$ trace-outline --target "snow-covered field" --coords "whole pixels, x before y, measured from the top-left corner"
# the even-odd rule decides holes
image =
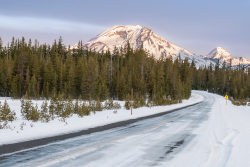
[[[58,118],[48,123],[41,123],[40,121],[36,122],[29,121],[22,119],[21,112],[21,105],[20,100],[12,100],[9,98],[0,97],[0,101],[1,101],[3,105],[5,99],[6,99],[11,109],[16,111],[17,120],[13,122],[9,122],[8,125],[10,125],[12,129],[0,129],[0,145],[35,139],[41,138],[63,134],[74,132],[90,128],[121,121],[130,119],[134,119],[140,117],[154,114],[170,110],[192,104],[199,102],[203,100],[203,96],[193,93],[189,100],[183,100],[183,102],[179,104],[175,104],[167,106],[159,106],[150,108],[146,107],[139,108],[137,109],[133,109],[133,113],[131,116],[131,111],[123,108],[125,101],[118,101],[122,107],[121,109],[117,110],[117,114],[112,113],[115,110],[106,110],[94,113],[91,113],[91,115],[80,118],[75,114],[71,117],[66,120],[67,124],[58,120]],[[33,103],[38,104],[39,109],[43,101],[40,100],[36,101],[34,99]],[[21,124],[27,124],[23,126],[23,130],[21,130]],[[32,124],[35,126],[31,127],[31,125]]]

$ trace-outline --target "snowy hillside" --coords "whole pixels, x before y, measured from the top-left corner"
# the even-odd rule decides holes
[[[206,56],[199,56],[195,55],[187,50],[174,44],[167,40],[155,34],[152,30],[142,26],[138,25],[133,25],[123,26],[119,25],[106,30],[100,34],[93,38],[87,42],[83,43],[83,47],[93,50],[97,52],[110,50],[112,52],[116,46],[117,49],[124,48],[127,44],[129,42],[132,48],[135,49],[140,48],[143,44],[143,48],[151,54],[157,59],[161,58],[161,56],[168,57],[172,56],[173,60],[174,60],[180,55],[182,59],[188,58],[190,64],[192,60],[194,60],[197,68],[202,67],[209,66],[211,62],[213,66],[214,66],[218,59],[222,62],[225,61],[228,63],[230,62],[230,59],[232,59],[232,65],[245,64],[250,63],[250,61],[242,57],[233,58],[229,52],[219,46]],[[77,43],[71,47],[72,48],[77,48]]]

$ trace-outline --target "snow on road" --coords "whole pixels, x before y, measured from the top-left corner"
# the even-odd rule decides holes
[[[137,122],[125,127],[117,128],[78,137],[59,142],[43,148],[13,156],[5,157],[2,162],[6,164],[13,164],[21,159],[24,165],[38,164],[44,166],[50,165],[57,166],[175,166],[196,167],[200,166],[213,167],[239,167],[250,167],[250,156],[250,106],[234,106],[230,101],[226,102],[224,97],[203,91],[192,91],[192,98],[185,101],[181,104],[150,108],[142,108],[133,110],[133,116],[130,115],[130,110],[119,109],[117,115],[110,111],[99,112],[95,115],[82,118],[73,117],[67,120],[69,125],[65,126],[60,122],[56,120],[47,124],[43,123],[35,123],[35,127],[32,128],[27,126],[24,130],[17,134],[9,130],[1,130],[0,143],[5,143],[47,136],[55,134],[66,133],[119,121],[157,113],[180,107],[188,104],[192,104],[203,100],[202,104],[177,111],[163,116]],[[19,124],[23,121],[22,119]]]
[[[9,98],[0,97],[0,101],[1,101],[3,105],[5,99],[6,99],[11,109],[16,111],[17,120],[12,123],[9,123],[13,130],[7,129],[0,129],[0,145],[13,143],[35,139],[64,134],[68,133],[75,132],[86,129],[104,125],[112,123],[126,120],[131,119],[136,119],[136,118],[154,114],[166,111],[201,102],[204,98],[203,96],[193,93],[190,99],[186,100],[179,104],[175,104],[167,106],[159,106],[150,108],[144,107],[136,109],[133,109],[133,115],[131,115],[131,111],[123,108],[125,101],[117,101],[121,104],[122,108],[118,110],[117,114],[112,113],[115,110],[105,110],[100,112],[96,112],[96,114],[91,113],[91,115],[80,118],[74,114],[71,118],[67,119],[67,125],[63,122],[56,119],[47,123],[35,122],[24,120],[22,118],[20,110],[21,110],[20,106],[21,106],[20,100],[12,100]],[[36,101],[34,99],[33,103],[38,104],[39,109],[43,101],[40,100]],[[27,124],[23,126],[23,130],[21,130],[20,126],[22,123]],[[33,127],[30,126],[31,122],[35,126]]]

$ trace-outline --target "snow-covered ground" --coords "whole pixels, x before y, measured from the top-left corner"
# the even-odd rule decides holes
[[[10,125],[12,129],[0,129],[0,145],[13,143],[52,136],[74,132],[90,128],[112,123],[140,117],[154,114],[174,109],[188,105],[194,104],[202,101],[204,97],[200,95],[193,93],[189,100],[183,100],[183,102],[179,104],[175,104],[167,106],[159,106],[150,108],[146,107],[142,107],[137,109],[133,109],[133,113],[131,116],[131,111],[124,109],[124,101],[113,101],[115,102],[119,102],[122,107],[121,109],[117,110],[117,114],[112,113],[115,110],[106,110],[94,113],[91,113],[91,115],[80,118],[75,114],[71,117],[66,120],[67,124],[58,120],[58,118],[48,123],[41,123],[40,121],[36,122],[29,121],[22,119],[21,112],[21,105],[20,100],[11,100],[10,98],[6,98],[0,97],[0,101],[1,101],[3,105],[5,99],[6,99],[11,109],[15,111],[17,115],[17,120],[13,122],[9,122],[8,125]],[[39,109],[43,101],[40,100],[36,101],[34,99],[33,103],[38,104]],[[21,124],[27,124],[23,126],[23,130],[21,130]],[[29,126],[33,123],[33,127]]]
[[[184,163],[186,167],[190,166],[223,167],[223,166],[232,167],[250,167],[250,161],[249,157],[250,153],[250,107],[248,106],[236,106],[231,103],[231,101],[227,101],[227,105],[225,98],[219,95],[214,94],[201,91],[193,91],[193,93],[197,93],[205,95],[211,95],[214,99],[214,104],[212,108],[212,111],[209,115],[208,120],[204,122],[202,126],[194,131],[193,134],[198,134],[185,148],[183,152],[178,156],[167,164],[171,166],[182,166]],[[207,162],[204,165],[203,162]]]
[[[6,160],[6,164],[12,162],[16,159],[23,159],[23,156],[27,158],[26,164],[33,164],[38,162],[46,166],[45,162],[51,163],[55,166],[148,166],[152,165],[159,166],[177,166],[194,167],[198,166],[215,167],[250,167],[250,156],[250,106],[234,106],[230,101],[226,102],[224,97],[203,91],[192,91],[192,97],[182,103],[169,106],[164,106],[149,108],[145,107],[133,110],[133,116],[130,115],[130,110],[120,109],[117,114],[113,114],[113,110],[107,110],[82,118],[75,116],[67,120],[68,124],[55,120],[48,123],[33,123],[35,127],[30,127],[30,122],[22,120],[19,112],[18,117],[18,121],[14,122],[11,126],[17,126],[13,131],[6,129],[0,131],[0,143],[3,144],[61,134],[80,130],[120,121],[158,113],[198,102],[203,101],[200,105],[180,110],[164,116],[141,121],[126,127],[122,127],[78,137],[59,142],[49,147],[45,147],[33,152],[17,155]],[[8,102],[15,111],[20,111],[20,101],[14,101],[8,100]],[[24,130],[20,130],[20,123],[25,122]],[[41,158],[30,160],[31,156]],[[48,151],[48,155],[43,153]],[[53,160],[49,161],[52,156]]]
[[[236,167],[250,167],[250,161],[249,157],[250,153],[250,143],[249,145],[250,137],[250,106],[236,106],[231,103],[231,101],[228,101],[226,106],[226,101],[224,97],[217,95],[213,94],[215,99],[215,103],[212,109],[212,113],[210,118],[208,127],[209,133],[208,135],[210,143],[210,153],[209,158],[206,164],[209,167],[219,166]]]

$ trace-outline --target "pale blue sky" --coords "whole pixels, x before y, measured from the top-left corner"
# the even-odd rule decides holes
[[[246,0],[211,0],[207,1],[197,0],[126,0],[122,1],[116,0],[110,0],[106,1],[100,0],[88,0],[90,1],[80,0],[69,1],[61,0],[0,0],[0,35],[5,44],[11,41],[12,37],[20,38],[23,36],[28,40],[30,37],[33,41],[37,38],[40,43],[46,43],[50,44],[61,36],[63,37],[64,44],[68,45],[72,45],[81,40],[85,42],[105,30],[115,25],[133,25],[137,24],[152,29],[156,34],[161,36],[173,43],[186,49],[193,53],[205,55],[218,46],[225,48],[231,53],[233,57],[238,57],[242,56],[250,59],[250,8],[250,1]]]

